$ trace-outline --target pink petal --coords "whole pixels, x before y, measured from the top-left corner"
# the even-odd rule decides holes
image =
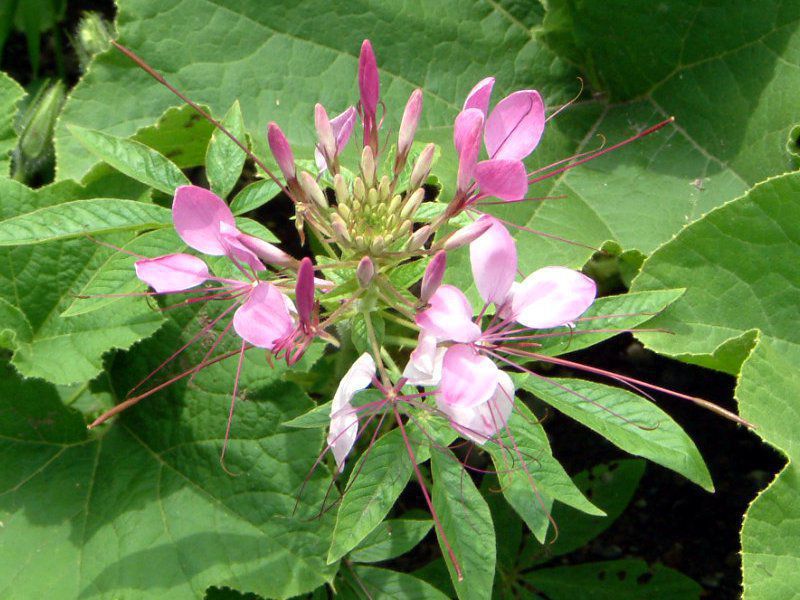
[[[530,154],[538,144],[541,138],[545,123],[544,104],[538,92],[531,90],[522,90],[511,94],[499,102],[487,119],[484,137],[486,148],[490,158],[521,160]]]
[[[158,293],[165,293],[182,291],[200,285],[208,279],[209,273],[207,265],[199,258],[188,254],[176,253],[150,259],[139,260],[135,262],[135,271],[138,278],[146,283]]]
[[[444,413],[448,415],[454,428],[463,436],[477,443],[482,445],[504,428],[512,411],[515,391],[511,378],[504,371],[498,371],[498,384],[492,397],[486,402],[475,407],[465,408],[454,405],[449,405],[437,399],[437,405]]]
[[[211,255],[226,255],[226,250],[220,238],[220,225],[224,223],[235,228],[235,221],[233,215],[225,202],[209,190],[196,186],[182,186],[177,188],[174,198],[172,209],[173,221],[177,233],[186,244],[199,251]]]
[[[488,217],[492,222],[491,227],[482,235],[470,244],[470,258],[473,275],[476,285],[481,296],[486,302],[491,302],[498,306],[504,303],[517,273],[517,254],[515,242],[504,225],[495,219]]]
[[[477,340],[481,334],[480,327],[472,321],[473,310],[462,291],[451,285],[442,285],[431,297],[428,308],[416,315],[416,322],[427,334],[432,335],[443,341],[446,340],[465,343]]]
[[[290,334],[294,328],[294,322],[288,310],[285,296],[272,283],[262,282],[257,284],[241,307],[236,310],[233,320],[233,325],[236,332],[241,338],[254,346],[271,350],[277,342]]]
[[[540,269],[528,276],[514,292],[512,300],[512,313],[515,320],[527,327],[539,329],[555,327],[566,324],[580,316],[594,301],[596,294],[596,285],[594,281],[580,272],[565,268],[553,266]]]
[[[362,44],[359,60],[358,81],[360,92],[361,104],[365,112],[374,115],[376,111],[379,100],[380,90],[379,76],[376,59],[372,46],[369,40],[364,40]]]
[[[491,196],[508,201],[520,200],[525,197],[528,189],[528,183],[527,172],[524,164],[521,160],[503,159],[494,159],[480,162],[475,167],[474,176],[482,196]]]
[[[499,370],[492,360],[480,354],[470,346],[457,344],[450,347],[445,353],[442,365],[442,374],[438,394],[438,401],[447,405],[463,408],[473,408],[489,400],[494,394],[498,384],[498,376]]]
[[[255,271],[264,271],[266,268],[253,250],[252,250],[240,240],[243,234],[235,227],[223,222],[220,227],[220,240],[225,250],[225,254],[233,261],[239,264],[248,266]]]
[[[488,215],[484,214],[475,221],[457,230],[446,239],[443,245],[444,251],[451,251],[467,244],[471,243],[482,235],[491,227],[493,219]]]
[[[337,157],[345,148],[352,134],[357,114],[356,109],[352,106],[329,121],[335,138],[336,153]],[[327,164],[321,152],[315,148],[315,159],[318,170],[321,172],[327,169]]]
[[[486,116],[495,79],[494,77],[487,77],[476,84],[468,94],[463,106],[463,110],[470,108],[475,108],[479,110]]]
[[[457,116],[454,127],[454,142],[459,158],[459,165],[457,181],[458,191],[466,191],[469,187],[480,150],[480,138],[483,125],[483,114],[477,109],[466,109]]]
[[[323,156],[330,157],[332,160],[336,155],[336,141],[332,125],[327,113],[322,104],[318,103],[315,106],[315,126],[319,142],[319,147],[322,151]]]
[[[273,265],[282,266],[295,266],[297,261],[287,253],[270,243],[253,236],[239,232],[237,238],[240,243],[262,260]]]
[[[356,392],[366,388],[371,382],[376,370],[375,362],[368,353],[364,353],[355,362],[341,380],[332,401],[331,410],[331,420],[327,442],[333,454],[340,473],[344,468],[345,459],[354,445],[358,431],[358,421],[355,409],[351,406],[351,401]]]
[[[442,363],[447,348],[438,346],[435,336],[427,334],[423,331],[419,335],[417,347],[411,354],[402,375],[410,385],[427,386],[438,385],[441,379]]]

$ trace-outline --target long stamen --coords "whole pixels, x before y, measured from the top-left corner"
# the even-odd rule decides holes
[[[650,127],[639,133],[629,138],[611,146],[603,149],[587,157],[574,162],[546,173],[540,176],[529,179],[529,185],[554,176],[558,174],[595,159],[605,154],[651,134],[659,130],[674,121],[675,117],[671,117]]]
[[[223,444],[220,456],[220,464],[223,470],[228,474],[232,476],[238,476],[228,470],[225,464],[225,456],[228,445],[236,401],[238,393],[240,379],[247,342],[243,340],[239,351],[239,355],[230,406]]]

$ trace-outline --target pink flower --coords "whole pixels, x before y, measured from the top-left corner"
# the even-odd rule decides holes
[[[378,147],[378,136],[377,107],[380,100],[380,85],[376,59],[370,40],[363,41],[359,58],[358,79],[360,94],[360,107],[364,129],[364,146],[370,146],[376,154]]]
[[[470,243],[471,264],[476,286],[486,306],[473,321],[474,310],[463,292],[452,285],[441,285],[430,297],[428,306],[416,315],[416,322],[422,329],[417,348],[411,356],[403,375],[411,385],[438,385],[437,405],[461,434],[479,443],[484,443],[505,425],[513,405],[514,387],[509,377],[494,362],[494,349],[507,339],[518,340],[526,336],[525,330],[511,329],[517,323],[531,329],[550,328],[567,324],[580,316],[594,301],[596,290],[594,282],[579,272],[559,267],[547,267],[537,270],[516,285],[517,259],[515,243],[503,225],[485,214],[480,220],[490,223],[483,234]],[[497,309],[486,330],[480,329],[481,318],[492,303]]]
[[[141,259],[135,263],[136,275],[158,293],[181,292],[201,285],[209,280],[220,284],[207,299],[236,300],[239,305],[233,316],[233,328],[240,337],[253,346],[272,350],[282,341],[291,336],[295,326],[295,317],[291,315],[292,301],[272,283],[259,280],[255,274],[266,269],[258,256],[271,258],[280,265],[294,261],[274,245],[239,231],[232,213],[225,202],[208,190],[194,186],[182,186],[177,189],[173,203],[173,222],[178,235],[191,248],[212,256],[224,255],[231,259],[243,275],[243,280],[212,277],[204,260],[182,252],[149,259]]]
[[[358,418],[356,409],[351,404],[352,399],[355,394],[369,386],[376,372],[376,366],[371,354],[363,353],[354,363],[341,380],[334,395],[331,407],[331,419],[327,441],[328,445],[332,452],[340,472],[344,469],[346,458],[355,443],[358,432]]]
[[[524,90],[515,92],[501,100],[487,116],[490,98],[495,79],[490,77],[478,83],[467,96],[462,111],[456,119],[454,128],[456,149],[459,156],[459,171],[458,190],[464,194],[468,193],[470,180],[474,177],[481,197],[491,196],[510,201],[522,199],[526,194],[528,186],[528,175],[522,160],[536,148],[544,131],[545,117],[544,105],[538,92],[534,90]],[[483,139],[489,159],[478,163],[480,140],[476,151],[474,126],[478,118],[480,114]]]

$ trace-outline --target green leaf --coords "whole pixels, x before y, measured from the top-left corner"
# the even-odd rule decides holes
[[[378,439],[370,449],[363,452],[355,464],[337,512],[336,523],[327,557],[328,564],[332,564],[356,547],[360,542],[382,522],[409,481],[413,469],[400,429],[394,429]]]
[[[586,312],[577,320],[574,328],[562,334],[552,335],[548,332],[543,332],[543,336],[535,340],[543,346],[535,351],[541,354],[556,355],[583,349],[609,338],[621,331],[631,330],[636,334],[636,327],[644,323],[649,327],[649,320],[664,310],[682,295],[683,289],[633,293],[598,298]]]
[[[495,535],[489,508],[468,473],[464,470],[456,457],[447,449],[432,453],[431,462],[433,481],[432,500],[443,530],[446,542],[440,530],[436,531],[442,553],[448,567],[452,582],[459,599],[489,599],[492,595],[496,557]],[[460,581],[447,545],[457,558],[462,577]]]
[[[273,180],[260,180],[249,185],[240,191],[231,202],[230,207],[232,211],[236,216],[256,209],[262,206],[274,198],[281,190]]]
[[[533,565],[579,549],[598,536],[615,522],[628,505],[635,493],[645,469],[645,461],[638,459],[626,459],[596,466],[591,469],[577,474],[574,479],[575,485],[597,505],[606,512],[607,516],[592,516],[563,505],[556,505],[552,515],[559,528],[559,535],[553,542],[543,545],[531,540],[522,551],[519,561],[521,568],[528,568]]]
[[[536,417],[524,404],[518,402],[499,443],[486,444],[486,448],[490,453],[499,478],[502,493],[538,539],[544,542],[550,522],[550,511],[554,499],[593,515],[604,515],[603,511],[594,506],[579,490],[560,464],[552,455],[547,437]]]
[[[522,387],[553,407],[595,431],[626,452],[649,459],[680,474],[709,491],[714,491],[710,475],[697,448],[685,432],[667,414],[646,398],[623,389],[577,379],[546,378],[529,376],[522,381]]]
[[[169,210],[156,205],[130,200],[104,198],[100,199],[77,200],[24,212],[0,221],[0,246],[15,246],[41,243],[99,234],[150,229],[164,227],[171,224],[171,214]]]
[[[206,154],[206,173],[212,191],[222,198],[226,198],[237,182],[241,174],[246,156],[242,149],[227,136],[219,130],[215,130],[211,137]],[[244,124],[241,108],[237,99],[233,104],[222,121],[223,126],[235,137],[246,144]]]
[[[272,370],[254,356],[246,358],[241,385],[249,400],[238,404],[225,464],[241,476],[228,476],[218,464],[237,358],[229,359],[200,372],[190,387],[179,383],[125,413],[113,423],[90,435],[80,414],[64,407],[54,387],[39,381],[22,380],[5,366],[0,379],[0,451],[9,463],[0,476],[0,520],[4,522],[0,561],[0,596],[74,598],[82,597],[195,598],[209,585],[227,585],[272,597],[283,598],[312,590],[332,578],[334,570],[322,560],[331,519],[317,518],[329,479],[320,471],[310,479],[295,513],[296,495],[313,463],[323,435],[317,431],[283,431],[278,424],[306,409],[312,403],[296,385],[278,382],[284,368]],[[173,326],[122,359],[114,373],[114,388],[125,391],[167,356],[183,338],[179,328]],[[196,348],[193,359],[201,357],[205,348]]]
[[[365,538],[350,554],[350,559],[355,562],[372,563],[391,559],[406,553],[416,546],[426,535],[430,531],[432,524],[431,519],[389,519],[384,521]]]
[[[132,139],[145,145],[159,152],[180,168],[185,169],[204,165],[207,148],[212,134],[215,129],[212,124],[187,105],[169,108],[159,115],[155,124],[148,123],[136,132]]]
[[[650,290],[670,287],[670,282],[679,281],[688,288],[686,294],[665,313],[649,323],[675,332],[675,336],[641,335],[641,339],[654,350],[692,362],[696,362],[735,374],[752,347],[753,331],[794,344],[800,344],[800,333],[794,325],[800,318],[800,304],[793,300],[800,287],[800,274],[795,267],[800,253],[795,223],[800,219],[800,175],[792,174],[757,185],[745,196],[710,213],[695,225],[687,228],[645,262],[642,272],[633,282],[634,290]],[[732,344],[741,338],[745,339],[719,358],[713,355],[726,344]]]
[[[70,125],[70,132],[83,146],[101,160],[128,176],[144,183],[169,195],[174,194],[176,188],[183,185],[188,185],[190,182],[175,164],[158,152],[139,142],[114,136],[103,132]]]
[[[373,598],[382,598],[400,600],[446,600],[447,596],[426,582],[409,574],[375,567],[357,566],[355,572],[366,591]]]
[[[320,428],[329,426],[331,418],[331,411],[332,401],[327,402],[319,405],[283,424],[284,426],[294,428]]]
[[[8,176],[10,172],[10,154],[17,142],[17,135],[14,129],[14,121],[18,105],[25,95],[24,90],[11,78],[4,73],[0,73],[0,176]],[[0,43],[0,52],[2,49],[2,43]]]
[[[544,593],[552,600],[572,600],[579,597],[597,600],[638,600],[642,598],[657,598],[661,600],[682,600],[699,599],[703,591],[702,587],[691,579],[677,571],[657,564],[650,567],[642,560],[625,559],[620,560],[569,566],[564,566],[537,570],[522,576],[525,582]]]
[[[70,384],[91,379],[101,371],[103,354],[114,348],[127,348],[137,341],[153,333],[163,322],[163,317],[138,299],[129,299],[89,314],[66,319],[60,317],[101,264],[106,261],[113,251],[88,239],[64,239],[42,244],[0,249],[0,300],[15,308],[14,312],[19,318],[3,319],[4,338],[14,337],[15,351],[12,362],[24,376],[40,377],[59,384]],[[0,230],[18,214],[31,215],[48,210],[47,205],[77,192],[72,183],[66,182],[34,191],[16,182],[0,179]],[[108,239],[112,244],[123,245],[129,241],[130,233],[118,233]],[[122,200],[108,203],[114,206],[121,202],[155,212],[156,206]],[[55,230],[43,222],[40,229],[64,236],[66,229]],[[49,210],[57,211],[58,205]]]
[[[792,173],[760,183],[744,196],[704,216],[647,260],[633,286],[639,289],[658,289],[678,280],[687,288],[686,294],[654,322],[675,330],[683,346],[658,338],[645,337],[648,345],[692,362],[707,363],[730,372],[741,372],[736,391],[741,416],[756,426],[755,433],[787,455],[790,462],[771,485],[754,501],[745,517],[742,533],[742,548],[745,598],[778,598],[793,594],[798,584],[800,505],[797,501],[800,491],[797,401],[800,391],[795,373],[800,357],[800,334],[797,327],[800,316],[800,275],[796,267],[800,258],[800,174]]]

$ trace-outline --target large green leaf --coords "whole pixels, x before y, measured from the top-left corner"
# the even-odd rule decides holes
[[[128,299],[93,313],[69,319],[59,317],[99,266],[114,252],[86,238],[54,241],[50,243],[0,249],[0,300],[14,308],[15,320],[3,322],[3,327],[15,330],[13,363],[23,375],[41,377],[60,384],[68,384],[88,380],[100,372],[104,353],[113,348],[125,348],[154,332],[163,321],[161,315],[140,301]],[[69,182],[35,191],[13,181],[0,180],[0,193],[4,199],[0,206],[0,223],[9,223],[16,214],[33,214],[36,210],[57,212],[59,207],[46,208],[82,192],[80,188]],[[139,205],[154,213],[158,207],[130,201],[117,201],[122,209]],[[130,234],[122,233],[109,238],[114,244],[123,244],[128,241]],[[110,219],[121,214],[114,212],[109,215],[96,215],[101,219]],[[54,224],[41,223],[42,227],[51,231]]]
[[[529,376],[522,381],[522,387],[557,409],[592,429],[622,449],[632,454],[644,457],[675,471],[708,490],[713,491],[713,486],[709,472],[697,448],[685,432],[663,411],[648,399],[623,389],[577,379],[550,378]]]
[[[373,567],[359,566],[355,568],[355,572],[364,591],[372,598],[384,598],[388,600],[446,600],[447,596],[428,583],[409,574]]]
[[[431,519],[403,519],[389,519],[384,521],[364,539],[350,555],[350,559],[355,562],[370,563],[384,561],[406,553],[419,543],[431,529],[432,523]]]
[[[800,392],[795,368],[800,360],[800,337],[797,326],[800,316],[800,197],[800,174],[790,174],[760,183],[746,195],[708,214],[654,254],[645,264],[633,287],[640,289],[670,287],[670,283],[679,280],[687,287],[686,294],[656,321],[678,332],[683,347],[659,338],[645,338],[650,345],[694,362],[705,362],[734,373],[741,368],[736,394],[741,415],[756,426],[756,433],[789,456],[789,464],[767,490],[757,498],[746,515],[742,536],[745,597],[750,598],[783,598],[797,590],[800,555],[798,548],[800,513],[800,478],[797,465],[800,460],[798,405]],[[747,347],[754,344],[754,350],[747,356]],[[744,337],[749,344],[735,344]]]
[[[220,130],[215,130],[209,143],[205,158],[206,174],[212,191],[222,198],[226,198],[240,177],[246,156],[243,150],[231,139]],[[222,122],[223,126],[234,136],[243,143],[247,144],[242,113],[237,100],[230,108]]]
[[[496,558],[495,535],[489,508],[467,472],[462,467],[457,458],[447,449],[431,453],[431,462],[434,484],[431,497],[447,542],[437,527],[440,546],[459,599],[491,599]],[[461,579],[457,574],[448,550],[448,544],[460,565]]]
[[[7,466],[0,476],[0,519],[3,523],[3,543],[0,547],[0,595],[6,598],[165,598],[197,598],[208,585],[227,585],[273,597],[286,597],[311,590],[332,578],[335,568],[324,565],[324,552],[330,532],[330,519],[317,518],[327,483],[320,471],[310,479],[296,508],[297,494],[322,442],[320,431],[284,430],[279,423],[310,407],[311,401],[296,385],[277,381],[283,369],[272,370],[256,355],[245,361],[240,389],[246,392],[248,401],[238,403],[225,465],[239,476],[228,476],[218,464],[237,359],[233,358],[201,371],[191,384],[179,383],[145,401],[93,435],[87,432],[82,415],[63,406],[55,388],[42,382],[23,381],[5,366],[0,377],[0,451]],[[112,383],[121,393],[128,389],[182,342],[181,332],[174,324],[121,360]],[[182,323],[186,330],[199,325],[194,319]],[[195,361],[206,349],[199,347],[192,356]]]

